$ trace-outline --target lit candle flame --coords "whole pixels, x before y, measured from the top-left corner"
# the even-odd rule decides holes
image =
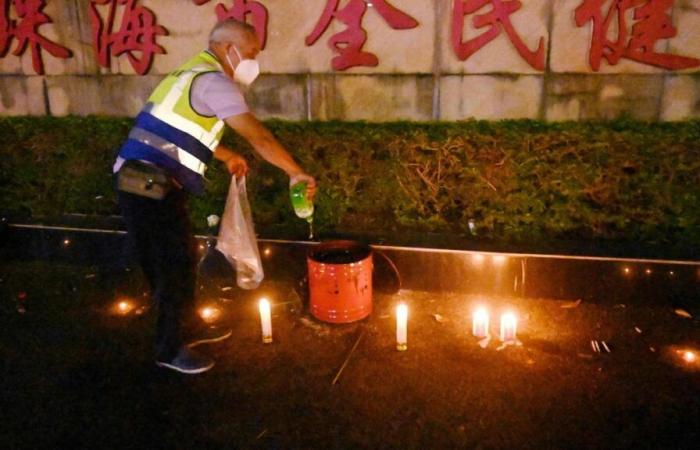
[[[272,336],[270,302],[266,298],[262,298],[259,302],[259,309],[261,321],[262,337],[263,343],[272,343]]]
[[[693,363],[697,360],[697,356],[694,351],[687,350],[682,352],[682,357],[685,362],[689,363]]]
[[[271,253],[271,249],[268,247],[264,249],[264,254],[265,256],[269,256]]]
[[[126,315],[130,313],[135,307],[134,303],[126,299],[121,299],[123,300],[120,300],[116,303],[115,308],[116,312],[121,315]]]
[[[402,303],[396,306],[396,327],[397,351],[403,351],[407,350],[407,322],[408,310],[405,304]]]
[[[215,321],[217,319],[221,312],[217,307],[211,306],[205,306],[199,310],[200,317],[207,323]]]
[[[473,315],[473,324],[472,333],[475,337],[482,338],[489,336],[489,314],[485,307],[480,307],[476,309]]]
[[[511,312],[507,312],[509,313],[505,313],[501,316],[500,331],[500,340],[503,342],[517,341],[517,320],[516,316]]]

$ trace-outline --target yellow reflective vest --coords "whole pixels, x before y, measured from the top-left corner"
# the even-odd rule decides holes
[[[200,194],[204,192],[203,176],[224,131],[224,121],[214,116],[204,116],[194,110],[191,103],[191,91],[193,83],[197,76],[207,73],[223,71],[221,66],[215,57],[207,51],[203,51],[166,76],[156,88],[139,114],[127,140],[120,150],[119,156],[125,160],[136,159],[147,161],[163,168],[181,184],[189,193]]]

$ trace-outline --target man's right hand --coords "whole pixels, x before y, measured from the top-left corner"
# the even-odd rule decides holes
[[[308,199],[313,201],[316,193],[317,187],[316,181],[314,177],[308,174],[302,172],[294,175],[290,176],[290,186],[297,184],[299,182],[307,182],[307,187],[306,194]]]

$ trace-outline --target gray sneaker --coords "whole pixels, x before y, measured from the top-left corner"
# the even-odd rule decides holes
[[[194,351],[183,345],[179,350],[175,357],[169,361],[156,360],[156,366],[163,367],[187,374],[196,374],[204,372],[210,369],[214,366],[214,361],[209,358]]]
[[[203,344],[209,344],[223,341],[229,338],[232,334],[232,330],[230,327],[220,326],[205,326],[207,327],[202,327],[192,334],[192,337],[186,345],[191,348]]]

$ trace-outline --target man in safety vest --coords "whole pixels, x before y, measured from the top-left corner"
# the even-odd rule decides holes
[[[307,181],[308,196],[313,197],[316,187],[315,179],[306,173],[272,135],[248,109],[239,85],[250,85],[260,72],[256,58],[261,49],[254,29],[249,25],[230,19],[218,23],[210,33],[208,49],[200,53],[172,72],[158,85],[139,114],[127,140],[120,149],[114,168],[117,178],[119,204],[130,236],[135,244],[143,270],[153,289],[159,311],[156,335],[156,365],[185,373],[201,373],[213,367],[213,361],[191,349],[197,344],[220,341],[230,336],[231,330],[205,328],[195,312],[195,247],[186,206],[187,193],[198,195],[204,192],[203,174],[212,157],[223,162],[231,174],[242,176],[249,170],[245,159],[220,143],[226,124],[244,138],[262,158],[284,171],[294,181]]]

